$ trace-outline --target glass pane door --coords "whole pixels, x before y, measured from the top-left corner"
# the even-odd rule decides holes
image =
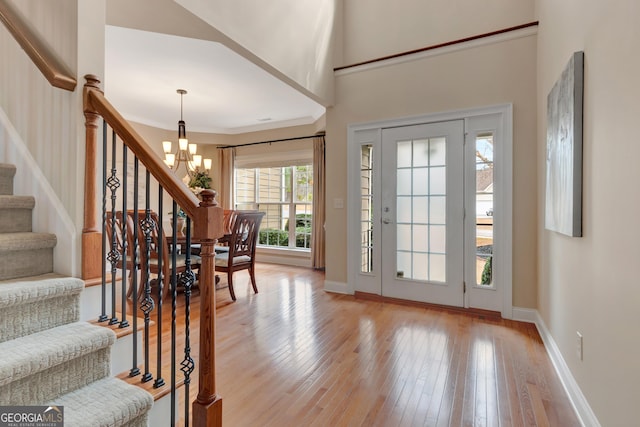
[[[463,121],[448,122],[384,129],[382,139],[382,292],[384,296],[458,306],[463,305]]]

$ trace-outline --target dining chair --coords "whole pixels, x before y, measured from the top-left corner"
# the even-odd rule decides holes
[[[233,282],[233,274],[237,271],[246,269],[249,273],[254,292],[258,293],[255,276],[255,251],[257,243],[260,224],[265,213],[263,212],[242,212],[238,211],[235,216],[229,237],[229,250],[225,252],[216,253],[215,261],[216,271],[227,273],[227,281],[231,298],[234,302],[236,299]]]
[[[218,241],[215,245],[214,249],[216,253],[228,252],[229,248],[228,243],[228,236],[230,235],[232,226],[235,219],[235,215],[237,211],[233,210],[225,209],[223,212],[223,229],[224,235]],[[191,253],[196,255],[200,255],[201,251],[201,244],[191,244]],[[216,283],[220,280],[217,276]]]
[[[171,290],[169,285],[171,274],[171,256],[167,237],[163,229],[160,237],[160,220],[156,212],[151,212],[150,217],[152,224],[149,235],[150,239],[149,250],[149,273],[157,276],[151,280],[153,288],[158,286],[157,280],[160,269],[160,252],[162,258],[163,298],[169,295]],[[146,282],[147,276],[146,268],[147,248],[147,238],[144,230],[143,223],[146,217],[144,212],[140,211],[138,215],[138,239],[140,243],[140,251],[141,289]],[[186,271],[186,250],[182,253],[178,253],[176,259],[176,273],[179,279],[180,274]],[[193,271],[200,269],[201,261],[201,256],[190,254],[190,266]],[[129,216],[133,217],[133,212],[129,212]]]

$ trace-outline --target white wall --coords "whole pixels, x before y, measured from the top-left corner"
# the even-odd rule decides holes
[[[638,424],[637,408],[640,378],[640,341],[637,327],[640,323],[638,275],[635,268],[640,258],[640,228],[638,222],[640,203],[635,186],[640,180],[640,146],[636,132],[640,109],[639,105],[640,47],[640,4],[635,0],[617,0],[606,2],[595,0],[537,0],[537,12],[540,23],[538,42],[538,151],[539,247],[539,291],[538,308],[562,354],[602,426],[629,426]],[[581,50],[585,53],[583,193],[583,238],[570,238],[544,229],[544,214],[546,121],[546,97],[573,52]],[[581,362],[576,355],[576,330],[584,335],[584,358]]]

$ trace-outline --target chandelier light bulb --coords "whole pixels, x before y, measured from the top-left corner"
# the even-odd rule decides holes
[[[172,142],[170,141],[164,141],[162,142],[163,148],[164,153],[170,153],[171,151],[172,146]]]

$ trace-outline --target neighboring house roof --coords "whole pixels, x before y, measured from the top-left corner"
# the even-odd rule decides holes
[[[493,168],[488,167],[484,169],[476,170],[476,191],[478,192],[493,193]]]

